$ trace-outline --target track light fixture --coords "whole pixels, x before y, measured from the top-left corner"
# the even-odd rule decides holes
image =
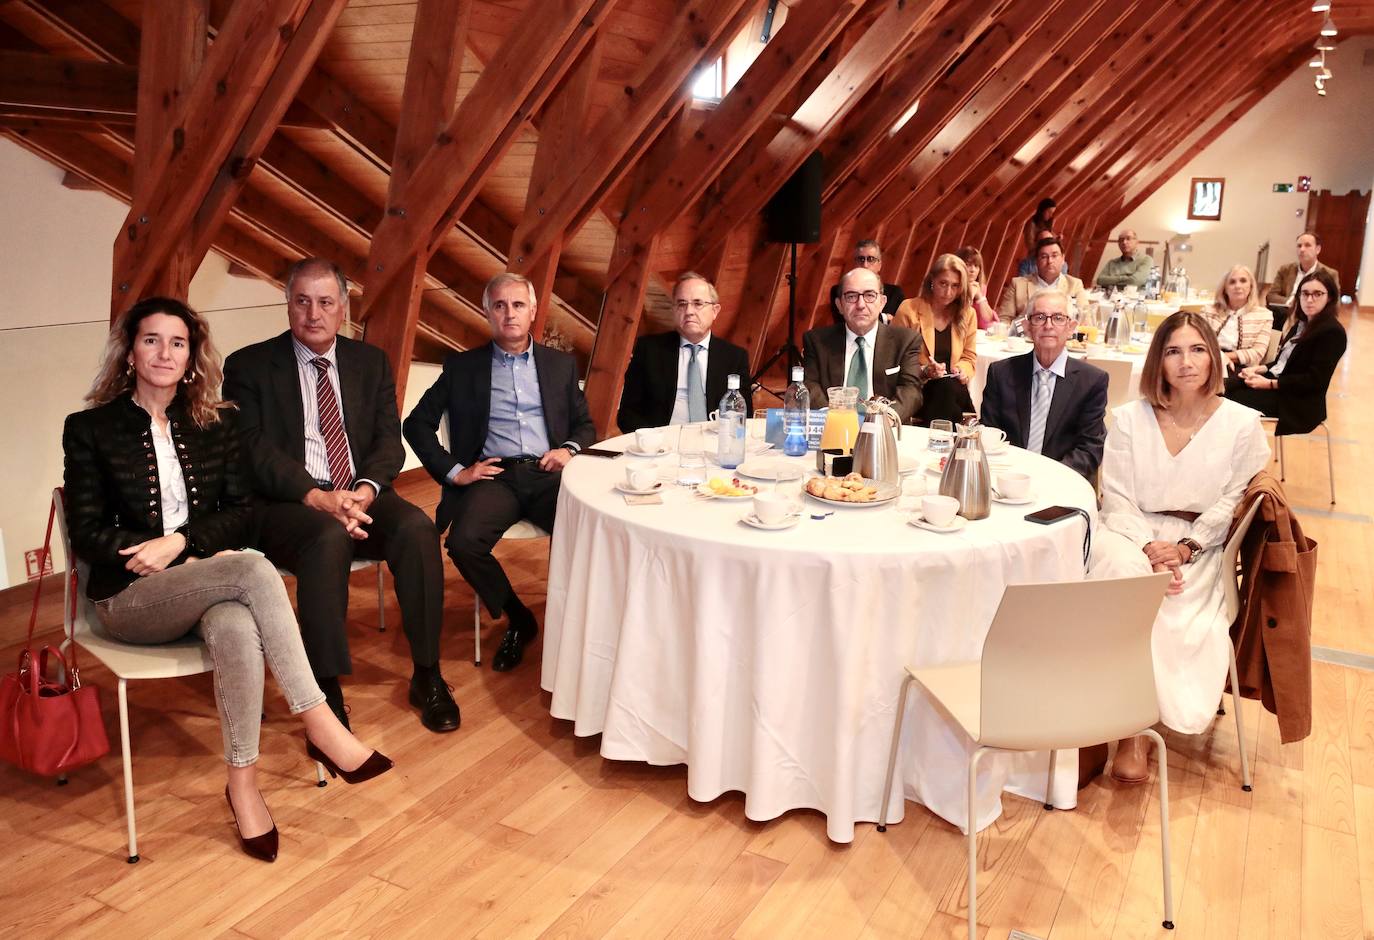
[[[1315,0],[1311,8],[1312,12],[1317,13],[1324,13],[1330,10],[1332,4],[1327,0]]]
[[[1324,18],[1320,31],[1320,35],[1328,37],[1337,35],[1338,31],[1328,12]]]

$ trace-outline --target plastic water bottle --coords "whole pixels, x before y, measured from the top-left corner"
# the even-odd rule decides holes
[[[791,369],[791,383],[786,389],[783,396],[783,420],[784,436],[783,451],[786,456],[804,456],[808,449],[808,442],[810,403],[809,392],[804,382],[804,369],[797,365]]]
[[[727,391],[720,403],[718,417],[718,462],[722,468],[733,469],[737,467],[744,461],[746,453],[746,419],[744,398],[740,392],[740,375],[732,374],[727,377]]]

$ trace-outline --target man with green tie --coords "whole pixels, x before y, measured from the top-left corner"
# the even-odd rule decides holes
[[[919,356],[922,340],[918,331],[881,324],[879,316],[886,302],[881,277],[869,270],[857,268],[843,275],[835,304],[844,322],[810,330],[803,339],[805,380],[813,403],[822,404],[828,400],[827,389],[834,386],[851,386],[860,389],[860,400],[876,395],[892,400],[903,423],[908,422],[921,406],[922,398]]]

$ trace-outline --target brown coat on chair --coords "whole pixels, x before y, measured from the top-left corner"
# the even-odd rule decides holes
[[[1243,697],[1260,699],[1266,709],[1277,716],[1282,743],[1304,739],[1311,731],[1311,622],[1318,543],[1304,536],[1296,518],[1288,506],[1281,484],[1265,470],[1253,478],[1237,509],[1237,521],[1254,498],[1261,497],[1264,501],[1240,549],[1241,582],[1239,615],[1231,630],[1236,649],[1238,673]]]

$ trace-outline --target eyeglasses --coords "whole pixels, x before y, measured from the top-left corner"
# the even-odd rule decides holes
[[[677,312],[684,312],[689,308],[696,312],[700,312],[707,307],[714,306],[717,302],[695,299],[690,301],[682,300],[676,301],[674,305]]]
[[[1042,326],[1048,321],[1057,327],[1067,324],[1072,319],[1068,315],[1060,313],[1049,315],[1042,313],[1036,313],[1029,315],[1028,319],[1033,325]]]
[[[860,264],[877,263],[882,259],[877,255],[866,255],[860,254],[855,256],[856,262]]]
[[[848,305],[855,305],[862,299],[864,303],[870,305],[876,303],[881,295],[877,291],[869,290],[864,292],[848,291],[841,294],[841,298],[844,303]]]
[[[1304,290],[1300,292],[1300,297],[1303,299],[1309,299],[1314,300],[1324,298],[1328,296],[1328,292],[1323,289],[1319,290]]]

